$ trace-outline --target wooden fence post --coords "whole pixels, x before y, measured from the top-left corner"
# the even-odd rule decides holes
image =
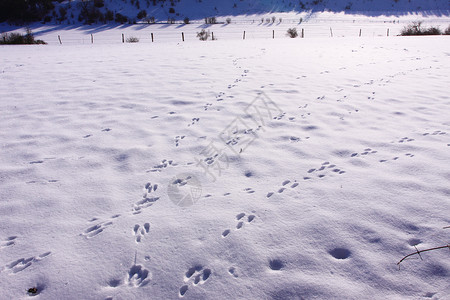
[[[389,36],[389,27],[387,30],[387,36]]]
[[[212,40],[214,40],[214,33],[212,31]]]
[[[151,38],[153,44],[154,41],[154,37],[153,33],[151,33]]]
[[[94,41],[93,34],[91,34],[91,42],[93,45]]]
[[[60,44],[62,44],[62,42],[59,34],[58,37]]]
[[[182,32],[182,40],[184,43],[184,32]]]
[[[274,39],[275,34],[273,29],[273,36],[272,34],[273,38]]]
[[[245,32],[244,30],[243,36],[243,40],[245,40]]]
[[[359,33],[359,37],[361,37],[362,31],[362,29],[360,29]]]
[[[124,43],[125,42],[124,35],[122,32],[122,43]]]
[[[301,37],[302,38],[304,38],[304,28],[302,28]]]

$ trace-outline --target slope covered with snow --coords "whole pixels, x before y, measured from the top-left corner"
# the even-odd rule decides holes
[[[0,47],[0,299],[28,299],[27,289],[37,287],[36,299],[431,299],[444,299],[448,296],[449,254],[447,249],[422,253],[423,260],[406,260],[398,270],[397,262],[405,255],[418,250],[445,245],[449,243],[449,222],[450,138],[448,76],[450,69],[447,37],[379,37],[371,34],[357,38],[346,29],[341,32],[346,38],[321,37],[300,39],[226,38],[202,43],[193,38],[180,43],[178,30],[171,26],[162,32],[172,32],[177,39],[151,43],[148,38],[135,45],[107,40],[108,35],[119,37],[125,28],[100,30],[106,38],[89,45],[64,43],[45,46]],[[80,28],[64,31],[63,39],[76,38]],[[368,22],[363,32],[373,30]],[[267,34],[267,27],[261,26],[260,32]]]
[[[46,14],[41,12],[42,21],[48,24],[63,24],[68,25],[90,23],[127,23],[155,21],[160,22],[166,22],[170,20],[181,22],[187,18],[191,20],[202,20],[207,17],[218,17],[223,23],[227,17],[233,18],[243,16],[266,15],[285,13],[289,13],[293,15],[305,13],[312,14],[323,12],[342,13],[354,15],[358,14],[368,16],[403,16],[413,14],[440,16],[449,16],[450,8],[448,0],[357,0],[349,1],[327,0],[302,1],[282,0],[269,0],[261,1],[255,0],[227,1],[211,0],[207,1],[191,0],[167,1],[139,0],[93,0],[89,1],[75,0],[53,2],[55,7]],[[11,20],[12,25],[17,22],[21,20]]]

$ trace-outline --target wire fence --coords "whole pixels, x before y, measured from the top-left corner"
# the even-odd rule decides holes
[[[371,18],[360,16],[324,18],[308,15],[295,18],[274,18],[264,17],[227,20],[213,24],[206,24],[204,20],[192,20],[187,24],[182,21],[159,22],[151,23],[142,22],[135,24],[118,24],[114,23],[91,25],[60,25],[37,27],[36,36],[50,44],[76,45],[85,44],[112,44],[132,42],[147,43],[174,43],[199,41],[197,34],[202,30],[208,31],[217,40],[228,40],[277,39],[288,38],[287,30],[294,27],[299,33],[299,38],[311,39],[309,38],[344,37],[385,37],[398,35],[406,24],[410,24],[410,20],[400,19],[394,17],[378,18]],[[441,25],[445,29],[448,25],[445,19],[434,19],[426,22],[437,26]]]
[[[161,43],[170,42],[174,43],[199,41],[198,33],[204,30],[209,33],[209,40],[243,40],[266,39],[287,39],[291,37],[287,33],[288,28],[295,28],[298,33],[298,38],[317,38],[360,37],[386,37],[397,35],[400,31],[398,26],[389,27],[378,24],[374,24],[371,26],[365,25],[364,27],[352,26],[331,26],[324,24],[309,24],[305,26],[300,25],[291,27],[286,24],[283,26],[270,26],[245,28],[236,25],[229,29],[219,25],[193,27],[192,25],[188,28],[183,26],[169,29],[152,25],[139,30],[131,30],[129,26],[123,30],[119,28],[103,31],[78,33],[71,31],[55,33],[48,33],[39,37],[51,44],[105,44],[128,43],[138,42],[141,43]]]

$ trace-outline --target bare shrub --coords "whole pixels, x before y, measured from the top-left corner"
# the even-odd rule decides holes
[[[204,29],[201,30],[201,31],[197,33],[197,37],[198,37],[200,41],[205,41],[210,37],[210,33],[209,30],[207,31]]]
[[[139,42],[139,38],[135,37],[131,36],[133,37],[128,37],[126,40],[127,43],[137,43]]]
[[[287,36],[289,36],[291,38],[296,38],[298,35],[297,29],[295,28],[289,28],[287,31]]]

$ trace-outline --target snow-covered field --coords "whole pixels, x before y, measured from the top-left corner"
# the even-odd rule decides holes
[[[243,299],[449,299],[450,251],[444,249],[422,253],[423,260],[405,260],[399,269],[396,263],[410,252],[449,244],[450,178],[450,99],[448,94],[450,67],[449,37],[386,37],[385,23],[377,23],[380,32],[373,30],[371,22],[334,30],[334,38],[328,37],[330,24],[323,24],[324,35],[305,39],[271,38],[271,27],[254,25],[245,41],[241,39],[242,26],[230,25],[240,36],[227,39],[225,31],[218,41],[199,42],[194,35],[199,25],[189,24],[193,37],[182,44],[179,28],[160,29],[169,36],[178,37],[157,43],[121,44],[123,28],[97,29],[102,35],[92,45],[87,31],[74,28],[61,33],[37,28],[38,38],[53,37],[48,46],[0,46],[0,299],[27,299],[27,289],[37,286],[39,299]],[[55,37],[59,34],[75,42],[60,45]],[[127,28],[148,38],[148,32]],[[360,26],[368,34],[357,37]],[[78,39],[79,35],[87,42],[84,46]],[[109,41],[109,36],[117,37],[118,41]]]

